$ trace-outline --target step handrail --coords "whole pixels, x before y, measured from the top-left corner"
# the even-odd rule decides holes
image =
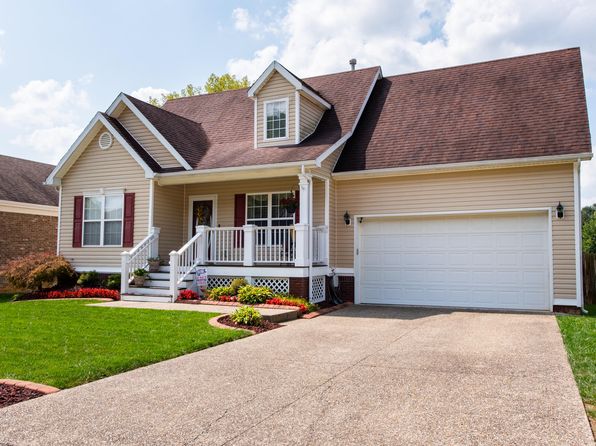
[[[172,301],[176,300],[178,296],[178,287],[192,271],[197,266],[206,262],[206,249],[207,245],[206,240],[208,227],[204,226],[197,226],[195,235],[184,245],[177,251],[170,252],[170,293],[172,296]]]
[[[126,294],[128,291],[130,282],[133,278],[133,274],[136,269],[148,267],[148,259],[152,257],[157,257],[160,228],[152,227],[149,234],[129,251],[125,251],[121,253],[121,294]]]

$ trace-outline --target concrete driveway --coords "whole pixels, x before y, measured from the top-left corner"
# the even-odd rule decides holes
[[[361,444],[539,444],[574,445],[593,444],[591,432],[570,370],[555,318],[549,315],[506,314],[381,307],[352,307],[312,320],[298,320],[276,330],[133,371],[0,410],[0,444],[210,444]]]

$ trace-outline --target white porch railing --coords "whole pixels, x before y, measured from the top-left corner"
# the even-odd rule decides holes
[[[244,232],[242,227],[218,227],[216,228],[208,228],[207,232],[208,236],[208,248],[209,256],[208,261],[215,264],[236,263],[240,264],[244,262]]]
[[[205,264],[207,257],[207,231],[209,228],[205,226],[197,226],[195,235],[181,248],[177,251],[170,251],[170,292],[174,302],[178,296],[178,287],[184,280],[189,273],[198,265]]]
[[[129,290],[129,284],[133,277],[133,274],[136,269],[145,268],[148,266],[148,259],[152,257],[157,257],[158,253],[159,234],[160,230],[159,228],[153,227],[149,235],[129,251],[125,251],[121,253],[121,294],[126,294]]]
[[[327,257],[327,253],[328,233],[327,226],[320,226],[316,227],[313,227],[312,233],[313,241],[313,264],[326,264],[328,260]]]
[[[296,255],[296,232],[294,226],[284,227],[280,226],[278,227],[256,227],[255,242],[255,263],[269,264],[272,263],[294,263]]]

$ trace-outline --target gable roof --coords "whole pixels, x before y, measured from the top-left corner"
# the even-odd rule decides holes
[[[308,78],[303,81],[333,104],[331,109],[325,111],[317,128],[316,132],[297,145],[288,145],[280,147],[261,147],[254,150],[254,102],[247,94],[247,89],[243,89],[181,98],[167,101],[161,110],[171,113],[152,116],[146,115],[149,120],[159,119],[161,125],[169,126],[171,116],[182,117],[198,125],[200,133],[187,141],[188,152],[185,156],[194,169],[209,169],[309,161],[313,161],[343,137],[350,135],[373,86],[380,73],[380,66]]]
[[[578,48],[563,50],[448,68],[387,77],[378,82],[354,134],[347,143],[335,168],[336,172],[395,168],[564,155],[586,155],[591,149],[580,53]]]
[[[270,78],[274,71],[278,73],[283,77],[299,91],[301,91],[312,98],[316,102],[327,109],[331,109],[331,104],[324,99],[318,91],[310,86],[307,82],[299,78],[287,69],[277,61],[273,61],[265,70],[248,90],[247,93],[249,97],[255,96],[262,87],[266,84],[268,79]]]
[[[51,206],[58,206],[58,192],[52,187],[43,184],[45,179],[50,173],[54,167],[53,165],[2,155],[0,155],[0,192],[0,200],[44,205]]]

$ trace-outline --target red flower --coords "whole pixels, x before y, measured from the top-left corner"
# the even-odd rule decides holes
[[[182,300],[195,300],[199,298],[199,296],[195,291],[188,289],[184,289],[186,290],[181,290],[179,293],[179,299]]]

